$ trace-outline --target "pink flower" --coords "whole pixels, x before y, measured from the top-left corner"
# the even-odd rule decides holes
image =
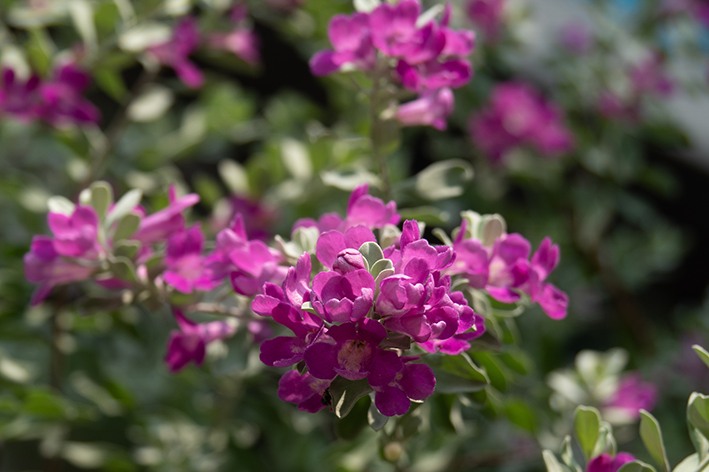
[[[362,13],[357,13],[351,16],[344,15],[335,15],[331,20],[328,27],[328,37],[335,50],[320,51],[310,60],[310,68],[315,76],[324,76],[337,72],[344,64],[353,64],[357,69],[366,70],[374,68],[376,57],[371,40],[369,15]]]
[[[230,337],[234,334],[236,329],[224,321],[217,321],[199,324],[195,323],[184,316],[180,310],[172,309],[180,330],[172,331],[168,343],[165,361],[168,365],[171,372],[176,372],[185,367],[188,363],[193,362],[198,366],[202,365],[206,352],[206,346],[213,341]]]
[[[262,342],[260,350],[260,359],[265,365],[280,367],[286,367],[302,361],[306,350],[319,336],[323,328],[323,322],[318,317],[283,302],[281,302],[266,315],[271,315],[274,321],[290,329],[296,336],[281,336]]]
[[[142,218],[138,231],[131,238],[147,244],[166,240],[172,234],[185,228],[185,220],[182,214],[183,211],[199,202],[199,196],[196,194],[189,194],[177,199],[175,187],[171,186],[168,194],[169,198],[169,203],[167,207],[148,216]]]
[[[641,96],[647,94],[652,94],[662,97],[666,97],[671,95],[674,89],[674,81],[663,71],[661,59],[658,54],[653,54],[650,58],[631,68],[629,72],[630,78],[634,86],[636,95]]]
[[[495,41],[499,37],[503,24],[503,20],[504,0],[470,0],[467,4],[467,12],[470,19],[475,23],[482,28],[488,40]]]
[[[82,71],[74,64],[69,63],[54,71],[54,77],[52,81],[40,85],[39,91],[42,101],[40,108],[40,116],[51,125],[60,126],[69,123],[98,123],[100,116],[99,110],[81,95],[88,86],[90,81],[89,75]]]
[[[584,54],[589,52],[592,48],[595,39],[593,33],[590,29],[584,22],[576,21],[572,21],[563,25],[559,33],[559,41],[564,48],[571,53],[576,54]]]
[[[386,55],[392,57],[403,57],[411,51],[416,45],[414,39],[419,30],[415,25],[421,12],[421,4],[416,0],[404,0],[395,5],[384,2],[372,12],[370,22],[372,34],[372,41],[376,48]],[[419,42],[424,38],[419,37]]]
[[[641,409],[648,410],[652,410],[656,404],[658,395],[657,388],[652,383],[646,382],[642,382],[639,373],[631,373],[623,378],[620,382],[617,390],[608,400],[603,407],[623,409],[629,415],[634,418],[639,418]]]
[[[91,259],[96,259],[101,249],[97,241],[97,237],[99,222],[98,216],[92,206],[78,205],[70,216],[59,213],[49,212],[48,217],[48,224],[55,236],[53,243],[55,251],[60,255],[70,257],[79,257]]]
[[[180,231],[170,236],[167,242],[165,261],[167,268],[163,275],[165,282],[180,292],[188,294],[196,290],[209,291],[217,285],[207,274],[204,258],[202,254],[204,243],[204,237],[198,224],[191,228]]]
[[[236,24],[235,29],[229,33],[214,33],[210,35],[208,40],[211,47],[231,52],[235,55],[251,65],[255,65],[260,62],[259,39],[253,29],[245,23],[248,15],[248,8],[244,5],[237,5],[232,9],[231,18],[232,22]]]
[[[300,411],[315,413],[326,407],[326,402],[323,401],[323,396],[332,381],[328,380],[317,379],[309,373],[300,374],[297,370],[291,370],[282,376],[279,382],[278,395],[281,400],[291,403],[297,404]]]
[[[587,466],[586,472],[617,472],[621,467],[623,465],[629,462],[636,460],[635,457],[627,453],[620,453],[613,457],[608,454],[603,454],[590,460]]]
[[[553,245],[549,237],[546,236],[533,256],[531,261],[529,274],[528,291],[532,301],[538,303],[549,317],[556,319],[561,319],[565,317],[567,313],[568,301],[568,296],[563,292],[553,285],[544,281],[558,264],[560,256],[558,245]]]
[[[166,42],[149,48],[148,51],[154,55],[160,63],[173,68],[181,81],[187,86],[194,89],[201,88],[204,82],[204,76],[197,66],[189,60],[189,55],[198,48],[200,40],[196,19],[187,16],[174,27],[172,38]]]
[[[402,123],[407,126],[420,125],[432,126],[437,129],[444,130],[447,128],[447,119],[453,111],[454,105],[454,99],[452,91],[449,88],[445,87],[435,91],[422,94],[418,99],[400,106],[397,112],[396,118]]]
[[[3,113],[11,115],[23,123],[27,123],[39,117],[40,112],[39,107],[41,99],[38,92],[40,84],[40,78],[36,75],[32,75],[25,82],[21,82],[16,75],[13,69],[2,69],[2,83],[0,87],[0,109]]]
[[[375,393],[375,404],[380,413],[385,416],[403,415],[410,409],[411,400],[423,401],[434,392],[436,380],[431,368],[424,364],[407,363],[417,358],[409,358],[404,361],[405,363],[401,371],[397,373],[393,380],[386,385],[374,387]]]

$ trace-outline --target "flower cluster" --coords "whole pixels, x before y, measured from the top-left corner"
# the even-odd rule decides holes
[[[530,260],[531,244],[518,233],[506,234],[504,230],[504,224],[500,224],[498,234],[493,237],[488,236],[483,241],[476,213],[473,218],[464,217],[461,227],[453,244],[457,257],[455,262],[447,271],[452,274],[464,275],[472,288],[486,290],[491,297],[503,303],[513,303],[518,301],[523,293],[529,296],[532,302],[538,303],[548,316],[554,319],[563,319],[567,315],[568,296],[546,280],[558,264],[560,256],[559,247],[553,243],[549,237],[544,238]]]
[[[473,142],[490,160],[498,161],[511,149],[521,146],[530,146],[546,157],[555,157],[571,151],[574,144],[573,134],[562,124],[561,112],[551,103],[545,100],[530,87],[523,83],[510,82],[498,85],[491,93],[490,107],[470,118],[469,129]]]
[[[642,381],[639,373],[632,372],[620,379],[617,388],[603,404],[603,408],[606,416],[611,417],[631,418],[636,420],[640,418],[640,410],[651,411],[657,403],[658,394],[656,386],[651,383]]]
[[[315,257],[324,269],[312,275],[313,262],[309,253],[302,253],[295,266],[290,268],[282,284],[266,283],[251,305],[254,311],[290,329],[294,335],[277,337],[264,342],[261,347],[261,360],[268,365],[282,367],[302,363],[308,373],[289,372],[282,378],[279,388],[280,398],[298,404],[301,410],[315,412],[326,406],[319,401],[324,391],[336,377],[354,381],[365,379],[375,394],[375,405],[384,416],[405,414],[412,400],[422,400],[433,394],[435,379],[431,368],[399,353],[415,343],[430,351],[458,335],[468,341],[484,332],[483,318],[472,311],[460,292],[451,292],[451,277],[444,272],[455,260],[454,250],[448,246],[432,246],[420,236],[418,223],[407,220],[396,243],[382,250],[372,230],[397,222],[396,206],[367,195],[367,186],[361,186],[351,196],[346,219],[331,214],[317,222],[312,220],[297,222],[298,227],[316,227],[322,232],[317,240]],[[442,348],[457,355],[466,348],[458,341]]]
[[[204,76],[202,72],[188,57],[199,48],[202,39],[196,19],[192,17],[186,17],[176,24],[171,37],[168,41],[149,47],[148,52],[163,65],[171,67],[175,72],[180,80],[188,87],[195,89],[201,88],[204,83]],[[234,29],[228,33],[212,33],[206,37],[206,42],[211,48],[230,52],[253,66],[261,61],[258,46],[258,38],[246,19],[248,11],[245,6],[237,5],[232,10],[231,19]]]
[[[51,80],[43,81],[36,75],[32,75],[26,81],[19,77],[13,69],[3,69],[0,85],[0,113],[12,116],[19,121],[28,122],[35,120],[42,120],[55,127],[59,127],[74,123],[79,124],[98,123],[100,116],[99,110],[81,95],[89,85],[90,77],[72,62],[56,67]]]
[[[498,39],[501,33],[503,25],[503,16],[505,4],[505,0],[469,0],[466,6],[467,14],[471,21],[481,28],[484,33],[487,40],[492,42]]]
[[[474,32],[465,30],[454,30],[449,27],[451,12],[450,4],[446,7],[439,22],[422,15],[420,2],[416,0],[404,0],[394,5],[383,3],[369,13],[360,12],[352,15],[335,15],[330,22],[327,34],[334,49],[319,52],[311,59],[310,64],[313,74],[320,76],[353,69],[365,71],[376,78],[385,73],[402,84],[404,88],[418,94],[419,98],[400,107],[396,118],[405,125],[428,125],[445,130],[446,119],[453,111],[454,101],[451,88],[459,88],[468,83],[472,76],[471,64],[465,59],[472,51],[475,44]]]

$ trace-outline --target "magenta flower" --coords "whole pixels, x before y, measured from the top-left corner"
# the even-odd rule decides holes
[[[449,355],[458,355],[470,349],[470,341],[479,337],[485,332],[485,318],[473,312],[461,292],[450,292],[451,304],[456,307],[459,313],[458,326],[454,335],[444,339],[429,339],[428,341],[418,344],[425,350],[431,353],[440,352]]]
[[[556,319],[561,319],[565,317],[567,313],[568,301],[568,296],[563,292],[553,285],[544,281],[558,264],[560,256],[558,245],[553,245],[550,238],[546,237],[542,242],[532,258],[529,273],[528,292],[533,302],[537,302],[549,317]]]
[[[338,257],[344,250],[349,248],[357,250],[366,242],[375,242],[376,239],[372,231],[367,227],[363,225],[359,225],[348,228],[344,233],[336,230],[327,231],[320,236],[316,244],[316,254],[318,259],[325,267],[332,268]]]
[[[595,39],[592,31],[584,22],[576,21],[572,21],[563,25],[559,33],[559,42],[568,52],[575,54],[583,54],[587,53],[592,49]]]
[[[561,124],[561,115],[558,109],[538,96],[530,87],[525,84],[511,82],[498,85],[492,92],[490,107],[479,114],[471,117],[469,125],[471,137],[476,146],[491,160],[498,160],[511,149],[518,146],[531,146],[546,157],[555,157],[573,149],[573,135]]]
[[[281,301],[275,308],[270,311],[269,315],[273,317],[274,321],[290,329],[296,336],[281,336],[262,342],[260,350],[260,358],[263,363],[270,366],[283,367],[289,366],[302,361],[306,350],[319,336],[323,328],[323,322],[315,316]],[[253,306],[255,311],[259,308],[254,302]]]
[[[378,347],[380,343],[387,335],[386,331],[380,323],[370,318],[365,318],[356,323],[347,323],[333,326],[328,329],[324,338],[313,343],[305,350],[304,359],[309,372],[316,378],[327,380],[333,379],[338,375],[350,380],[358,380],[366,378],[372,387],[380,387],[388,384],[395,379],[396,374],[401,371],[403,364],[395,352],[383,350]]]
[[[332,381],[328,380],[317,379],[307,372],[301,375],[297,370],[291,370],[282,376],[279,382],[278,395],[281,400],[291,403],[297,404],[300,411],[315,413],[326,407],[326,403],[323,400],[323,396]]]
[[[214,48],[224,50],[232,53],[246,62],[252,65],[256,65],[260,62],[259,39],[257,35],[250,26],[245,23],[248,15],[248,8],[244,5],[237,5],[232,9],[231,16],[231,21],[236,24],[235,29],[229,33],[214,33],[210,35],[208,41],[210,46]]]
[[[197,194],[190,194],[177,198],[174,186],[171,186],[168,194],[169,198],[169,203],[167,207],[142,219],[138,230],[131,238],[137,240],[145,244],[149,244],[166,240],[172,234],[185,228],[185,220],[182,212],[186,209],[198,203],[200,198]]]
[[[613,457],[608,454],[603,454],[590,460],[587,466],[586,472],[617,472],[624,464],[636,460],[635,457],[627,453],[620,453]]]
[[[653,54],[651,57],[630,69],[629,75],[634,87],[636,95],[641,96],[648,94],[652,94],[662,97],[666,97],[671,95],[674,89],[674,81],[667,75],[663,69],[661,59],[658,54]]]
[[[640,409],[652,410],[656,404],[658,395],[657,388],[652,383],[646,382],[642,382],[639,373],[632,373],[622,378],[617,389],[604,405],[604,407],[621,409],[633,418],[640,418]]]
[[[342,275],[334,271],[318,273],[313,279],[310,300],[314,309],[321,318],[329,323],[336,322],[342,323],[358,321],[367,315],[373,304],[375,285],[372,275],[366,269],[358,269]]]
[[[31,305],[38,305],[48,296],[54,286],[88,279],[99,267],[90,264],[84,265],[64,258],[55,250],[53,238],[45,236],[33,236],[30,252],[26,253],[23,257],[25,276],[29,282],[41,284],[32,296]]]
[[[204,237],[198,224],[191,228],[180,231],[170,236],[167,242],[165,262],[167,267],[163,275],[165,282],[180,292],[188,294],[196,290],[209,291],[217,285],[206,273],[205,261],[202,255],[204,243]]]
[[[403,60],[399,61],[396,70],[405,88],[417,92],[423,92],[427,90],[434,90],[444,87],[459,88],[467,84],[470,80],[472,76],[472,69],[468,61],[454,59],[443,62],[439,62],[434,60],[413,65]]]
[[[373,387],[375,391],[375,404],[380,413],[385,416],[404,415],[409,409],[411,400],[422,401],[429,397],[434,391],[436,380],[431,368],[424,364],[413,364],[409,362],[418,358],[402,359],[405,363],[402,370],[398,372],[393,380],[386,385]]]
[[[155,56],[160,63],[174,69],[179,79],[188,87],[194,89],[201,88],[204,82],[204,76],[197,66],[189,60],[189,55],[199,47],[200,38],[196,19],[187,16],[174,27],[171,39],[164,43],[149,48],[148,51]]]
[[[202,365],[206,352],[206,346],[213,341],[230,337],[235,333],[236,328],[223,321],[217,321],[199,324],[195,323],[184,316],[180,310],[172,309],[180,330],[172,331],[169,339],[165,361],[172,373],[179,371],[190,362],[194,362],[198,366]]]
[[[351,16],[344,15],[335,15],[330,21],[328,28],[328,37],[335,50],[320,51],[310,60],[310,68],[315,76],[324,76],[338,71],[346,64],[351,64],[358,69],[367,70],[374,68],[376,57],[371,39],[369,15],[362,13],[357,13]]]
[[[529,268],[528,259],[531,249],[531,245],[525,238],[518,234],[510,234],[498,239],[494,244],[488,268],[488,279],[485,288],[492,297],[504,303],[513,303],[521,297],[514,289],[520,288],[529,278]]]
[[[32,75],[25,82],[21,82],[13,70],[7,68],[2,70],[2,81],[0,89],[0,112],[11,115],[23,123],[27,123],[39,117],[40,112],[39,109],[40,99],[38,91],[40,84],[40,78],[36,75]]]
[[[78,205],[70,216],[52,212],[48,213],[48,224],[54,235],[53,245],[55,250],[59,255],[69,257],[80,257],[90,259],[96,259],[101,249],[97,241],[99,218],[92,206]]]
[[[454,107],[454,97],[450,88],[445,87],[434,91],[422,94],[418,99],[399,106],[396,117],[399,122],[405,125],[410,126],[420,125],[431,126],[440,130],[445,130],[447,127],[447,119],[453,111]]]
[[[229,248],[228,257],[235,269],[230,273],[230,279],[235,292],[247,296],[253,296],[260,292],[265,282],[278,283],[282,282],[287,272],[287,268],[280,265],[282,257],[278,252],[268,247],[261,241],[256,240],[245,243],[239,242]]]
[[[41,118],[53,126],[60,126],[70,123],[98,123],[100,116],[99,110],[90,102],[81,96],[90,83],[90,78],[88,74],[82,71],[74,64],[69,63],[54,71],[54,77],[52,81],[40,85],[39,92],[42,100],[39,111]]]
[[[467,3],[467,12],[470,19],[476,24],[481,27],[489,41],[494,41],[498,39],[503,25],[503,20],[504,0],[472,0]]]
[[[415,40],[418,30],[416,23],[421,12],[421,4],[416,0],[404,0],[395,5],[384,2],[371,13],[370,22],[372,34],[372,41],[376,48],[386,55],[392,57],[403,57],[418,45]],[[424,38],[420,37],[418,43]]]

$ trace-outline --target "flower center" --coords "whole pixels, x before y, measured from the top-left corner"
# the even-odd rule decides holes
[[[349,340],[343,344],[337,356],[338,364],[344,369],[351,372],[357,372],[361,371],[362,364],[366,363],[372,355],[372,348],[368,342],[361,340]]]

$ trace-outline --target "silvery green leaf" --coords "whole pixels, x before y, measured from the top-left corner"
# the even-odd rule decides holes
[[[354,7],[358,12],[362,12],[369,13],[381,4],[381,0],[354,0]]]
[[[94,14],[92,4],[85,0],[72,0],[70,4],[69,10],[76,29],[81,37],[85,47],[89,52],[94,51],[97,47],[97,35],[94,20]]]
[[[430,200],[438,200],[456,197],[462,195],[464,191],[463,184],[473,179],[474,173],[472,167],[468,162],[458,159],[448,159],[448,160],[437,162],[431,165],[419,173],[416,177],[415,187],[417,192],[422,198]]]
[[[367,263],[369,268],[373,267],[375,263],[385,258],[384,257],[383,252],[380,246],[375,242],[369,241],[364,243],[363,243],[359,249],[359,253],[360,252]]]
[[[145,89],[136,99],[132,101],[127,110],[127,115],[132,121],[142,123],[154,121],[158,119],[164,115],[174,102],[174,97],[172,91],[167,87],[157,84],[152,84]]]
[[[129,241],[123,240],[116,243],[114,241],[113,254],[118,257],[124,257],[129,259],[133,259],[140,249],[141,245],[138,241]]]
[[[291,138],[284,138],[281,143],[281,155],[284,165],[290,174],[295,178],[301,180],[306,180],[311,178],[313,172],[311,158],[308,148],[301,142]]]
[[[616,455],[617,447],[611,425],[605,421],[601,421],[599,431],[599,436],[593,454],[594,457],[601,454],[608,453],[612,455]]]
[[[104,219],[109,208],[113,201],[113,191],[109,184],[103,181],[99,181],[93,183],[90,187],[91,194],[90,195],[90,204],[95,209],[100,221]]]
[[[234,194],[249,194],[249,186],[248,175],[243,165],[230,159],[225,159],[219,162],[218,167],[219,175],[230,191]]]
[[[453,246],[453,242],[450,238],[442,228],[434,228],[432,231],[433,235],[437,237],[443,243],[448,246]]]
[[[142,220],[141,216],[135,213],[129,213],[122,218],[119,222],[113,237],[113,242],[115,242],[130,238],[138,229]]]
[[[135,268],[132,262],[127,258],[122,256],[118,256],[111,264],[111,272],[118,278],[125,281],[133,283],[137,283],[138,279]]]
[[[321,171],[320,177],[324,184],[346,191],[351,191],[359,185],[366,183],[373,187],[381,187],[382,183],[380,178],[376,175],[362,168],[357,168],[353,169],[339,169],[336,171]]]
[[[697,472],[698,467],[700,462],[699,455],[696,453],[687,457],[674,468],[672,472]]]
[[[476,239],[480,239],[480,227],[482,220],[482,216],[476,212],[470,210],[460,212],[461,218],[466,221],[466,233],[463,237],[463,239],[468,239],[472,238]]]
[[[698,345],[693,345],[692,347],[693,349],[704,363],[709,367],[709,352],[705,350],[705,349]]]
[[[577,472],[583,472],[583,470],[579,464],[576,460],[573,453],[571,444],[572,438],[568,434],[565,438],[561,448],[561,456],[562,460],[572,471]]]
[[[389,418],[381,414],[378,410],[375,405],[374,399],[373,398],[367,414],[368,423],[373,430],[378,431],[382,429],[387,423]]]
[[[125,51],[134,53],[141,52],[150,47],[167,41],[171,36],[172,32],[170,27],[165,24],[156,22],[146,21],[140,23],[135,27],[127,31],[119,36],[118,43],[119,47]]]
[[[64,215],[69,216],[74,212],[75,208],[75,204],[66,198],[62,196],[52,196],[47,201],[47,206],[50,212],[55,213],[59,213]]]
[[[388,259],[382,259],[374,263],[375,264],[369,268],[370,272],[375,279],[376,280],[381,273],[385,271],[393,271],[394,267],[392,261]]]
[[[332,399],[332,406],[335,413],[338,418],[344,418],[351,411],[357,400],[373,391],[367,380],[363,379],[355,381],[348,380],[342,377],[338,376],[330,383],[329,392]]]
[[[506,222],[502,216],[498,214],[494,214],[492,215],[483,215],[480,227],[480,240],[484,246],[492,246],[498,238],[506,233]]]
[[[664,445],[660,426],[656,419],[650,413],[643,409],[640,410],[641,417],[640,426],[640,435],[647,450],[655,461],[668,472],[671,470],[667,457]]]
[[[641,461],[636,460],[625,464],[617,472],[656,472],[654,468],[650,465]]]
[[[587,460],[590,460],[599,435],[600,419],[600,415],[597,409],[581,405],[576,408],[574,415],[574,429],[576,437]]]
[[[543,450],[543,458],[548,472],[570,472],[569,468],[561,464],[552,452],[548,450]]]
[[[114,223],[118,221],[131,212],[138,205],[139,205],[142,198],[142,190],[134,189],[123,195],[109,212],[106,219],[106,224],[109,228]]]
[[[709,396],[708,396],[695,392],[689,397],[687,414],[689,422],[693,426],[707,439],[709,439]]]
[[[382,227],[379,231],[379,239],[382,248],[386,248],[391,246],[395,243],[397,238],[401,235],[401,231],[395,225],[387,224]]]

